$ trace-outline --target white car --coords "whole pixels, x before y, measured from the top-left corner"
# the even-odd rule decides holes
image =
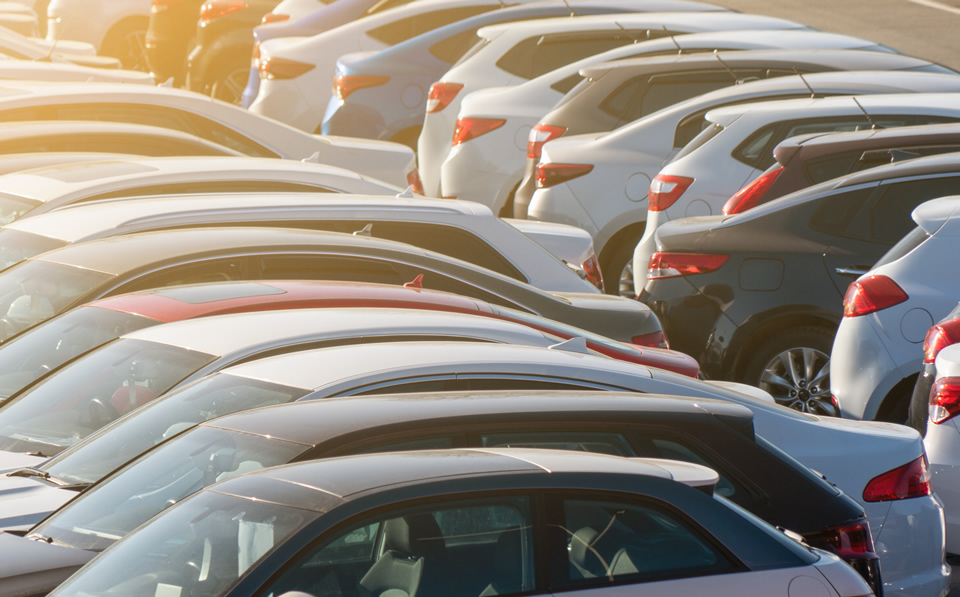
[[[808,85],[824,96],[855,94],[930,92],[960,92],[960,78],[952,75],[899,71],[881,72],[837,72],[778,77],[722,88],[679,103],[608,133],[595,133],[555,139],[542,146],[551,162],[582,165],[578,175],[554,182],[542,181],[529,206],[524,208],[530,219],[562,222],[582,227],[593,235],[609,290],[618,279],[622,296],[636,296],[646,281],[645,261],[635,277],[631,265],[635,249],[643,234],[648,217],[647,199],[650,182],[667,162],[703,129],[705,113],[714,108],[760,101],[792,98],[809,94]],[[519,195],[516,200],[522,204],[524,198]]]
[[[592,242],[585,232],[571,227],[527,226],[525,234],[494,215],[481,204],[433,199],[315,193],[231,194],[170,196],[81,203],[72,207],[22,219],[0,229],[0,268],[6,268],[47,250],[90,240],[161,229],[219,225],[243,225],[284,226],[351,233],[359,231],[374,237],[404,242],[479,265],[547,291],[566,292],[592,292],[597,290],[561,262],[559,257],[579,268],[583,262],[569,261],[585,251],[592,256]],[[556,257],[537,243],[562,247]],[[341,186],[350,186],[351,180],[340,180]]]
[[[170,158],[141,158],[54,166],[0,176],[5,193],[0,198],[0,221],[5,225],[27,215],[34,216],[80,202],[148,195],[177,195],[216,192],[224,193],[325,191],[376,194],[396,194],[400,189],[377,180],[368,179],[353,172],[334,167],[284,160],[242,157],[174,157]]]
[[[39,34],[39,21],[38,16],[32,8],[22,3],[14,1],[5,1],[0,3],[0,26],[26,36],[33,36]]]
[[[582,16],[575,19],[555,18],[485,27],[477,31],[481,41],[431,87],[422,131],[418,143],[418,158],[425,189],[432,193],[440,192],[440,169],[451,149],[461,103],[467,94],[484,88],[517,85],[588,56],[633,43],[637,40],[681,34],[730,30],[810,30],[806,26],[792,21],[762,16],[720,12],[684,13],[680,12]],[[476,125],[469,133],[474,136],[478,131]],[[522,135],[518,142],[525,144],[526,140]],[[458,136],[463,137],[468,131],[462,131]]]
[[[413,153],[408,147],[395,143],[371,140],[312,135],[198,93],[168,88],[103,83],[75,85],[7,81],[0,86],[0,122],[30,120],[109,120],[153,125],[187,132],[251,156],[300,160],[312,157],[320,163],[345,168],[404,187],[419,181]]]
[[[0,64],[0,80],[48,81],[57,83],[62,82],[98,82],[135,84],[153,86],[154,82],[150,75],[140,71],[100,68],[96,68],[68,62],[35,62],[23,60],[2,60]]]
[[[960,196],[932,199],[913,210],[912,217],[918,226],[881,258],[870,271],[851,284],[844,299],[844,315],[835,338],[830,363],[831,391],[839,400],[843,417],[868,420],[876,418],[881,405],[888,399],[900,401],[904,413],[924,359],[923,342],[929,328],[951,311],[960,295],[960,280],[951,275],[941,275],[953,269],[947,261],[960,250]],[[954,544],[960,546],[960,535]]]
[[[930,479],[936,493],[944,504],[946,530],[946,552],[960,555],[960,463],[960,425],[956,416],[960,411],[960,345],[954,344],[943,349],[936,358],[936,378],[929,400],[929,415],[924,443],[930,466]]]
[[[877,126],[885,128],[909,125],[935,124],[960,121],[960,96],[955,93],[918,93],[914,94],[889,94],[789,100],[754,103],[715,109],[707,113],[704,129],[665,165],[651,182],[645,231],[633,254],[633,263],[646,264],[656,250],[655,231],[663,223],[677,218],[719,214],[724,203],[739,190],[765,171],[775,161],[771,150],[785,138],[810,133],[864,130]],[[637,289],[645,284],[643,268],[636,268],[634,278]],[[554,160],[551,147],[546,146],[542,162]],[[534,213],[537,196],[529,209]]]
[[[339,396],[499,388],[635,391],[718,399],[742,404],[753,411],[756,431],[801,462],[822,474],[865,507],[881,561],[886,595],[941,597],[949,583],[949,568],[944,564],[942,506],[922,478],[909,488],[905,482],[881,497],[880,488],[889,489],[888,480],[904,480],[924,466],[923,444],[915,430],[880,423],[822,419],[777,406],[764,392],[738,384],[698,381],[673,374],[578,352],[574,341],[550,349],[482,343],[410,342],[331,347],[268,358],[231,367],[168,396],[138,412],[146,415],[134,433],[123,433],[111,443],[128,444],[132,453],[148,448],[167,430],[178,432],[161,414],[164,403],[231,391],[247,396],[271,388],[280,394],[312,399]],[[22,489],[1,503],[12,511],[32,512],[26,508],[42,508],[44,494],[63,494],[36,479],[7,477],[0,488],[15,487]],[[54,475],[57,460],[43,467]]]
[[[47,19],[46,39],[51,42],[59,40],[75,40],[90,43],[101,54],[119,59],[125,68],[143,67],[144,39],[150,16],[151,0],[50,0],[46,14],[41,17]]]
[[[544,141],[532,129],[571,88],[582,79],[578,74],[581,68],[624,58],[674,53],[679,45],[684,51],[782,49],[846,49],[890,51],[883,46],[855,37],[815,31],[725,31],[685,35],[681,38],[660,38],[620,47],[577,61],[515,86],[487,88],[468,94],[463,98],[458,115],[459,122],[484,119],[503,124],[464,143],[453,146],[440,168],[441,185],[444,195],[488,203],[495,211],[503,210],[520,218],[526,217],[527,198],[522,212],[511,209],[511,197],[524,176],[524,163],[533,153],[537,157]],[[549,135],[551,139],[559,136],[556,131]]]

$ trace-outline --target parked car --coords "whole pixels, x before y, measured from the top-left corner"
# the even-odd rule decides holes
[[[422,132],[418,144],[418,160],[425,186],[431,194],[440,192],[440,169],[450,150],[461,102],[468,93],[486,88],[519,84],[594,54],[634,43],[639,39],[666,37],[679,34],[729,30],[806,30],[810,28],[792,21],[763,16],[717,12],[696,13],[662,13],[625,15],[614,17],[601,15],[573,18],[540,19],[534,23],[518,23],[486,27],[477,32],[483,45],[467,55],[431,87]]]
[[[120,60],[124,68],[146,70],[143,59],[144,39],[151,11],[151,0],[50,0],[46,10],[46,39],[51,42],[59,40],[78,40],[92,44],[101,55],[109,56]]]
[[[351,233],[361,231],[366,235],[410,244],[469,262],[547,291],[591,292],[603,286],[601,278],[584,279],[536,242],[537,237],[555,236],[559,242],[570,242],[575,232],[580,232],[577,249],[569,253],[578,254],[585,243],[592,257],[592,244],[585,232],[564,230],[558,235],[550,226],[538,234],[527,235],[492,214],[482,205],[432,199],[322,193],[252,194],[254,193],[163,196],[131,200],[97,201],[20,220],[0,229],[0,270],[56,247],[137,232],[201,226],[272,226]],[[594,265],[574,262],[573,266],[597,273]]]
[[[3,86],[19,91],[0,98],[0,122],[34,120],[86,120],[146,124],[182,131],[228,147],[249,156],[300,160],[310,158],[320,163],[349,169],[403,187],[412,184],[419,190],[419,179],[412,150],[401,145],[379,141],[315,136],[303,133],[274,121],[253,115],[247,111],[193,92],[159,87],[102,84],[74,85],[55,85],[10,81]]]
[[[930,481],[944,505],[946,532],[946,550],[950,553],[960,553],[960,507],[958,487],[957,456],[956,441],[959,432],[956,416],[960,405],[960,387],[957,364],[960,360],[960,348],[952,345],[941,350],[936,358],[936,378],[929,396],[928,421],[924,443],[930,464]]]
[[[195,493],[198,488],[235,475],[287,463],[356,454],[424,449],[520,447],[606,453],[625,457],[669,458],[707,466],[719,474],[716,492],[775,526],[799,533],[809,545],[835,553],[859,570],[876,594],[882,592],[878,562],[862,507],[751,431],[743,433],[753,418],[748,408],[718,401],[660,397],[637,394],[505,391],[481,393],[451,393],[309,401],[223,416],[184,432],[124,464],[93,487],[78,478],[56,478],[71,485],[50,490],[71,498],[82,485],[86,490],[25,533],[25,540],[51,539],[51,552],[63,546],[98,553],[167,507]],[[59,581],[48,573],[69,574],[58,563],[46,570],[50,590]],[[19,551],[10,547],[3,560],[12,560]],[[96,544],[82,531],[96,529]],[[15,508],[5,499],[5,513],[14,514]],[[119,521],[114,514],[121,511],[129,513]]]
[[[173,85],[180,88],[183,84],[186,73],[186,59],[195,35],[195,26],[204,0],[152,0],[151,12],[144,40],[144,61],[150,73],[159,84],[173,78]]]
[[[663,167],[651,183],[646,224],[642,238],[634,253],[634,263],[648,263],[654,249],[656,231],[663,223],[677,218],[721,213],[722,207],[730,197],[774,164],[773,149],[781,140],[794,136],[819,132],[834,132],[956,122],[960,119],[953,93],[933,94],[910,93],[785,100],[719,108],[706,114],[707,124],[703,132],[692,140]],[[552,154],[541,162],[557,159]]]
[[[14,80],[64,82],[102,82],[147,85],[154,85],[153,79],[147,74],[139,71],[102,68],[97,68],[69,62],[36,62],[21,60],[2,60],[0,64],[0,77],[3,81]]]
[[[941,350],[960,341],[960,303],[951,312],[928,330],[924,339],[923,348],[924,353],[923,366],[916,382],[911,399],[907,424],[919,431],[924,436],[926,432],[931,391],[936,379],[936,358]]]
[[[55,46],[52,41],[22,35],[14,31],[5,28],[0,31],[0,53],[14,59],[37,61],[65,62],[94,67],[114,69],[121,67],[119,59],[96,55],[96,48],[88,43],[80,41],[63,40],[57,41]]]
[[[831,355],[831,386],[847,418],[877,419],[886,405],[894,405],[891,416],[899,416],[898,422],[906,422],[913,390],[926,358],[922,345],[929,329],[955,307],[959,289],[951,276],[937,276],[939,258],[953,253],[960,233],[960,220],[953,216],[960,206],[960,196],[929,200],[913,210],[912,217],[917,226],[879,260],[871,270],[851,283],[844,298],[844,316],[839,326]],[[902,215],[901,206],[895,208]]]
[[[218,281],[298,279],[356,281],[404,284],[452,292],[557,320],[624,342],[663,343],[660,324],[650,310],[634,301],[592,293],[548,293],[479,266],[405,244],[363,236],[283,228],[237,227],[194,228],[141,233],[69,245],[28,259],[0,274],[0,333],[3,341],[75,306],[120,293],[184,284]]]
[[[562,16],[634,12],[676,11],[681,9],[708,10],[711,5],[665,0],[576,0],[566,3],[538,2],[480,14],[425,33],[380,51],[343,54],[337,61],[334,90],[323,117],[322,130],[324,134],[355,136],[396,141],[415,147],[422,127],[429,88],[479,41],[476,35],[478,28],[495,24]]]
[[[748,595],[765,595],[809,577],[810,595],[854,595],[870,589],[838,556],[807,548],[726,501],[711,499],[717,473],[699,465],[664,460],[630,459],[598,454],[569,454],[528,449],[467,449],[358,456],[275,468],[227,481],[188,498],[128,538],[55,590],[51,595],[105,594],[121,583],[140,585],[149,593],[159,585],[199,582],[208,595],[246,595],[258,590],[277,595],[303,589],[317,594],[326,582],[340,582],[350,593],[398,591],[421,595],[529,592],[547,596],[556,587],[591,589],[655,580],[653,594],[729,590]],[[576,554],[566,547],[587,537],[586,547],[610,564],[596,577],[578,573]],[[186,563],[205,552],[230,554],[224,575],[196,575]],[[242,549],[244,529],[264,529],[252,552]],[[356,543],[370,555],[344,562],[342,545]],[[608,531],[609,546],[596,542],[599,532],[586,522]],[[381,557],[372,548],[382,540],[386,548]],[[456,540],[466,534],[473,538],[467,545]],[[549,581],[536,571],[553,571]],[[316,561],[331,562],[317,570]],[[532,541],[542,535],[545,545]]]
[[[647,283],[641,297],[660,318],[673,347],[697,358],[706,377],[739,380],[766,388],[779,402],[810,412],[838,416],[841,406],[831,392],[838,392],[831,379],[830,352],[843,312],[842,298],[850,283],[864,273],[914,227],[909,215],[922,202],[956,192],[960,181],[960,154],[944,154],[881,166],[822,183],[733,216],[709,216],[668,222],[657,231],[657,251],[650,261]],[[873,402],[863,418],[904,422],[912,379],[906,387],[887,396],[893,399]],[[917,331],[921,342],[931,320]]]
[[[20,153],[8,155],[0,155],[0,175],[15,173],[20,171],[57,165],[64,165],[85,162],[119,160],[141,157],[128,154],[93,152],[63,152],[51,153],[44,152],[40,153]]]

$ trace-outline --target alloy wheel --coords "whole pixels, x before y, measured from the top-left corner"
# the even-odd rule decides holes
[[[761,374],[759,387],[771,394],[778,403],[802,412],[828,416],[839,416],[839,412],[830,391],[829,355],[821,351],[807,347],[797,347],[783,351],[772,358],[765,366]]]
[[[636,294],[634,286],[633,265],[632,259],[625,264],[620,273],[619,280],[619,296],[632,299],[636,298]]]

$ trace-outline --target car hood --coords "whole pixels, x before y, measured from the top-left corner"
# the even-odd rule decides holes
[[[0,533],[0,595],[27,595],[44,594],[52,590],[95,556],[98,553],[51,544],[41,541],[32,540],[8,533]]]
[[[73,491],[55,487],[44,483],[38,479],[30,477],[16,477],[5,475],[0,477],[0,530],[23,530],[32,526],[78,494]]]

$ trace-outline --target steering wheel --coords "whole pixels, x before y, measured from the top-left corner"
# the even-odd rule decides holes
[[[120,413],[112,405],[100,398],[93,398],[88,405],[91,425],[98,426],[102,426],[107,424],[120,417]]]

